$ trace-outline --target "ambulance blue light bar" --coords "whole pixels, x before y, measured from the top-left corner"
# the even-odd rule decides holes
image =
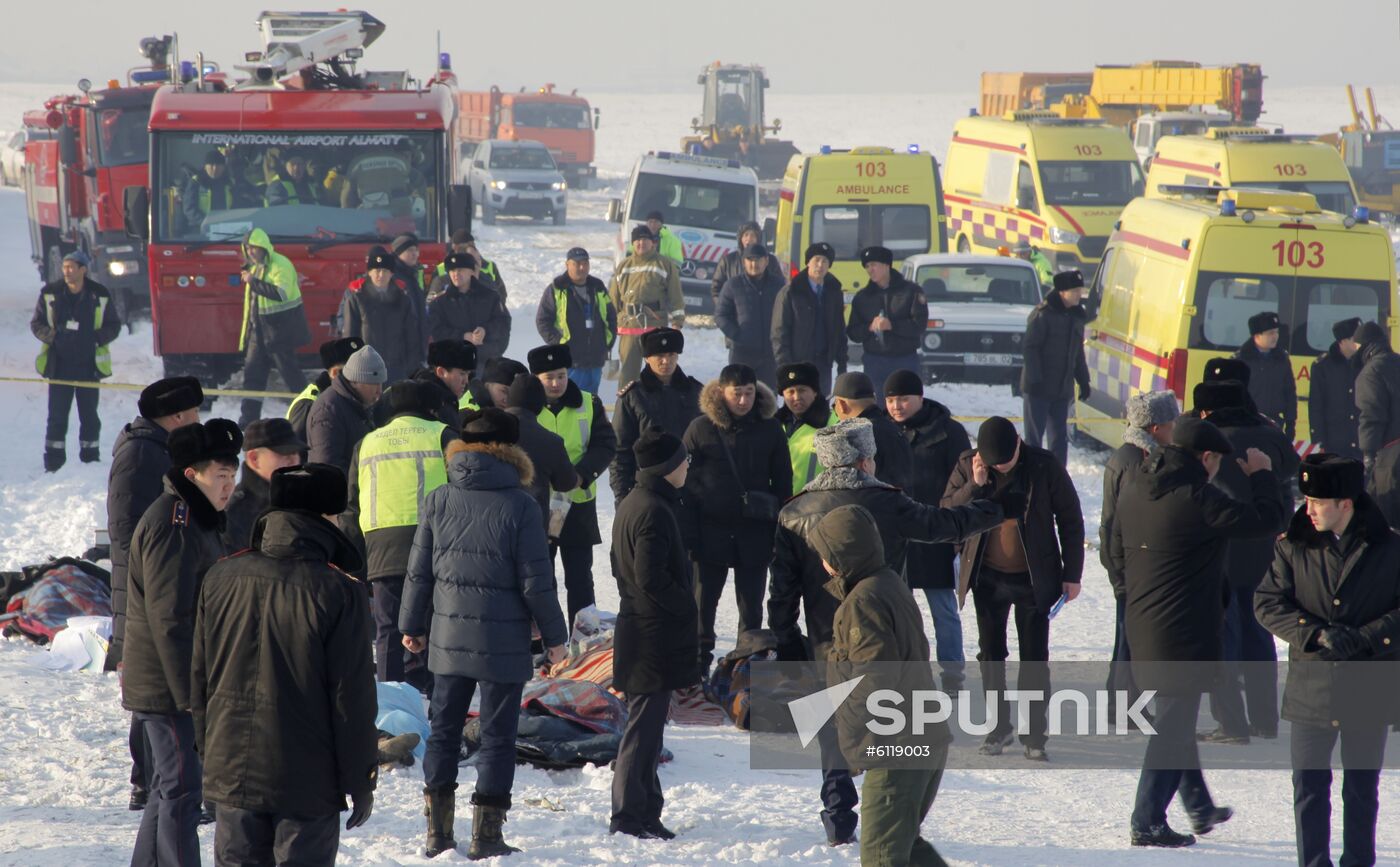
[[[832,152],[832,146],[823,144],[820,148],[820,153],[823,155],[830,155]]]
[[[920,151],[920,146],[917,144],[910,144],[907,148],[908,153],[913,154],[918,154]]]
[[[1370,216],[1368,207],[1358,205],[1354,209],[1352,215],[1356,222],[1363,224],[1368,223]]]
[[[1236,202],[1231,199],[1224,199],[1220,204],[1220,215],[1230,217],[1235,216],[1237,212],[1236,207]]]

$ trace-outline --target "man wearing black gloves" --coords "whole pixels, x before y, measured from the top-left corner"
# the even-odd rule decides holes
[[[346,479],[337,467],[314,464],[278,470],[270,477],[269,510],[256,521],[252,548],[218,563],[207,573],[200,591],[194,629],[190,692],[195,738],[204,762],[204,793],[218,808],[214,846],[217,863],[291,863],[332,867],[338,850],[338,813],[353,803],[346,830],[363,825],[370,815],[377,778],[376,692],[369,645],[368,606],[363,584],[344,572],[360,568],[359,554],[329,518],[346,509]]]
[[[1297,388],[1292,362],[1288,352],[1280,346],[1281,323],[1277,312],[1265,311],[1249,317],[1248,324],[1251,336],[1236,353],[1235,357],[1249,366],[1251,373],[1246,383],[1251,397],[1261,413],[1281,427],[1290,440],[1294,439],[1297,410]]]
[[[977,616],[979,660],[985,689],[1002,695],[996,728],[987,735],[979,752],[998,756],[1015,739],[1014,712],[1006,699],[1007,621],[1013,610],[1019,645],[1018,689],[1050,691],[1048,663],[1050,618],[1058,600],[1072,601],[1079,594],[1084,555],[1084,525],[1079,499],[1068,473],[1051,453],[1021,440],[1009,420],[993,416],[980,426],[975,449],[962,453],[941,502],[944,507],[964,505],[980,498],[995,498],[1009,492],[1026,497],[1024,512],[1006,515],[998,528],[962,543],[958,590],[959,606],[971,589]],[[1046,762],[1047,710],[1045,702],[1031,702],[1029,732],[1021,738],[1027,759]]]
[[[1179,792],[1194,833],[1205,834],[1233,815],[1231,809],[1214,805],[1201,771],[1195,728],[1202,693],[1214,678],[1214,663],[1220,659],[1223,619],[1225,546],[1228,540],[1260,535],[1279,525],[1285,511],[1268,456],[1251,448],[1244,459],[1231,455],[1232,447],[1220,430],[1206,420],[1181,418],[1174,427],[1171,444],[1153,450],[1120,495],[1110,539],[1111,568],[1124,574],[1126,599],[1125,630],[1131,646],[1133,675],[1139,689],[1156,691],[1154,725],[1157,731],[1148,742],[1130,825],[1130,841],[1133,846],[1176,847],[1193,845],[1196,837],[1176,832],[1167,823],[1167,808]],[[1233,457],[1249,482],[1249,499],[1242,503],[1211,484],[1223,461]]]
[[[1342,864],[1376,864],[1375,837],[1379,805],[1378,788],[1388,730],[1400,717],[1393,672],[1400,653],[1400,543],[1364,490],[1363,469],[1358,461],[1316,453],[1305,460],[1298,481],[1307,503],[1296,511],[1285,537],[1278,541],[1272,568],[1255,595],[1255,613],[1269,631],[1289,644],[1289,668],[1282,713],[1291,722],[1295,823],[1299,864],[1308,867],[1330,865],[1332,755],[1337,741],[1341,740],[1344,803]]]
[[[892,251],[883,246],[871,246],[861,251],[861,262],[870,279],[852,300],[847,330],[850,340],[862,344],[864,370],[878,389],[893,370],[919,368],[918,350],[927,327],[928,305],[923,290],[892,269],[894,259]]]
[[[1084,291],[1083,277],[1077,269],[1057,273],[1051,290],[1028,317],[1023,344],[1023,364],[1020,383],[1023,398],[1025,438],[1029,444],[1039,448],[1044,440],[1046,447],[1063,465],[1068,460],[1068,417],[1078,383],[1079,400],[1086,400],[1090,392],[1089,376],[1083,348],[1085,324],[1088,318],[1081,305]]]
[[[633,446],[646,429],[656,428],[678,437],[682,436],[691,421],[700,414],[699,398],[704,384],[683,372],[678,362],[684,348],[683,331],[663,326],[645,333],[640,338],[644,366],[638,379],[619,388],[613,419],[617,440],[617,451],[610,475],[615,500],[620,502],[632,488],[635,482],[636,468]]]

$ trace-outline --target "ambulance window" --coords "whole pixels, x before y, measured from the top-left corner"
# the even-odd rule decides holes
[[[1034,178],[1029,166],[1021,161],[1017,174],[1015,206],[1033,213],[1039,213],[1037,196],[1035,189]]]
[[[1333,341],[1332,327],[1337,322],[1352,318],[1359,318],[1363,321],[1378,321],[1381,314],[1379,299],[1384,284],[1318,282],[1308,286],[1306,293],[1305,332],[1307,346],[1299,346],[1296,333],[1291,351],[1319,354],[1326,351]],[[1300,289],[1309,282],[1301,281]]]
[[[987,200],[996,203],[1012,203],[1012,185],[1016,164],[1015,158],[1009,154],[994,152],[988,155],[983,184],[982,196]]]
[[[1248,319],[1258,312],[1280,312],[1280,287],[1268,278],[1216,274],[1202,276],[1203,281],[1208,280],[1202,322],[1204,340],[1215,347],[1239,347],[1249,336]]]
[[[879,243],[891,250],[896,259],[928,252],[930,243],[930,213],[927,206],[878,206],[879,224]]]
[[[854,260],[859,258],[859,252],[863,244],[861,228],[861,211],[854,207],[816,207],[812,213],[811,237],[821,239],[833,246],[838,260]]]
[[[1041,182],[1046,204],[1082,206],[1099,205],[1124,205],[1143,193],[1144,185],[1141,169],[1136,160],[1096,161],[1040,161]]]

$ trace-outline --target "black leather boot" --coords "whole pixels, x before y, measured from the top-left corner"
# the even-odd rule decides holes
[[[427,819],[427,841],[425,851],[426,857],[432,858],[442,853],[457,848],[453,833],[455,805],[455,789],[433,790],[425,788],[425,815]]]
[[[503,826],[511,803],[509,795],[495,796],[474,793],[472,797],[473,811],[472,836],[467,855],[470,860],[479,860],[516,853],[522,850],[506,844],[503,838]]]

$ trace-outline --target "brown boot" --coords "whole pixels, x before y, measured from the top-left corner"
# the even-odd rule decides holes
[[[504,842],[502,829],[511,804],[510,795],[496,796],[474,793],[472,797],[473,811],[472,836],[467,855],[470,860],[481,860],[487,858],[508,855],[522,850],[508,845]]]
[[[453,835],[453,828],[455,805],[455,787],[451,789],[435,790],[425,788],[425,815],[427,819],[427,839],[425,856],[432,859],[443,852],[455,849],[456,845]]]

